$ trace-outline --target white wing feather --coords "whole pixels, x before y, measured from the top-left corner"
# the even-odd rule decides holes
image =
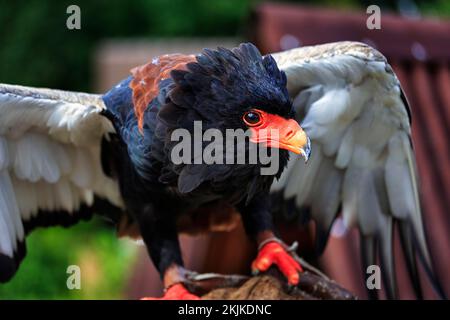
[[[363,239],[368,239],[366,248],[370,248],[369,256],[375,255],[372,239],[378,239],[381,258],[385,264],[385,272],[390,283],[388,294],[395,295],[391,240],[394,220],[409,224],[417,242],[417,251],[424,257],[426,267],[431,268],[423,230],[411,140],[410,123],[406,103],[398,80],[383,56],[375,50],[361,43],[341,42],[311,47],[306,47],[273,54],[278,66],[286,73],[288,90],[293,100],[293,105],[298,115],[297,119],[312,140],[312,156],[307,164],[294,155],[280,179],[273,184],[272,191],[275,195],[282,196],[287,200],[294,200],[298,211],[309,209],[311,216],[316,222],[319,250],[323,250],[332,224],[341,206],[343,219],[347,227],[358,227]]]
[[[100,146],[102,137],[113,130],[109,120],[99,114],[104,106],[100,96],[0,84],[0,254],[13,258],[20,242],[24,241],[24,224],[37,215],[39,211],[65,211],[71,214],[83,205],[92,205],[95,194],[110,201],[114,205],[121,207],[122,202],[116,182],[103,174],[100,161]]]

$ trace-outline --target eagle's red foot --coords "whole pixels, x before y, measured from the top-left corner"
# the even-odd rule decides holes
[[[168,288],[165,293],[163,297],[159,298],[155,298],[151,297],[142,298],[141,300],[200,300],[201,298],[191,293],[187,290],[183,284],[179,283],[177,283]]]
[[[284,274],[288,281],[289,285],[297,285],[299,281],[299,272],[302,272],[303,270],[300,265],[289,253],[281,244],[275,241],[272,241],[265,244],[260,250],[256,258],[252,264],[252,272],[254,273],[263,272],[269,269],[269,267],[273,264],[277,265],[280,271]]]

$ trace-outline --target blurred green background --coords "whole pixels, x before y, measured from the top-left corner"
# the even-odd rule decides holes
[[[143,0],[124,1],[114,0],[104,1],[44,1],[40,0],[14,1],[0,0],[0,82],[83,91],[92,91],[93,77],[92,55],[99,42],[105,39],[118,38],[187,37],[238,36],[244,38],[250,11],[262,1],[256,0]],[[57,228],[34,231],[27,241],[28,254],[15,278],[8,284],[0,286],[0,299],[93,298],[103,299],[123,297],[136,249],[130,242],[116,239],[114,230],[98,219],[88,223],[84,222],[70,229]],[[450,0],[414,1],[369,1],[347,0],[337,1],[323,0],[319,1],[288,1],[317,6],[331,6],[364,10],[369,4],[378,4],[385,10],[396,12],[409,9],[412,14],[421,14],[425,16],[450,17]],[[70,264],[80,265],[83,271],[83,290],[68,290],[65,285],[67,277],[66,270]],[[66,8],[74,3],[81,8],[82,30],[68,30],[66,26]]]
[[[0,284],[0,299],[121,299],[126,288],[129,273],[133,264],[136,246],[128,240],[118,240],[113,229],[98,218],[94,218],[91,222],[82,222],[69,229],[57,227],[48,230],[40,229],[33,231],[27,240],[27,255],[14,279],[6,284]],[[68,290],[66,284],[67,280],[70,275],[66,272],[69,265],[76,265],[80,267],[81,273],[81,290]]]
[[[6,82],[27,85],[55,87],[73,90],[88,90],[92,88],[91,63],[92,53],[99,41],[106,38],[145,37],[166,37],[241,36],[245,33],[247,19],[252,8],[263,2],[258,0],[143,0],[123,1],[119,0],[79,1],[65,1],[22,0],[14,1],[0,0],[0,82]],[[384,9],[395,12],[399,10],[399,3],[414,3],[407,1],[314,0],[308,1],[288,1],[317,6],[331,6],[366,10],[368,4],[378,4]],[[416,2],[419,11],[424,15],[450,16],[450,0],[431,0]],[[67,18],[66,9],[70,4],[77,4],[81,9],[82,30],[77,31],[69,30],[65,27]]]

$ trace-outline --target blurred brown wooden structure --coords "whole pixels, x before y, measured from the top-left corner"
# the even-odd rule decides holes
[[[410,101],[413,117],[413,135],[421,183],[421,191],[424,219],[435,269],[447,295],[450,295],[450,93],[450,22],[410,19],[382,13],[380,30],[369,30],[366,26],[366,13],[301,7],[292,5],[264,4],[253,11],[250,27],[250,39],[265,53],[288,49],[293,47],[345,40],[363,41],[380,50],[388,59],[394,68]],[[254,247],[245,236],[241,227],[231,232],[216,233],[194,237],[182,236],[182,245],[187,267],[200,272],[248,273],[250,262],[255,252]],[[367,297],[361,270],[358,244],[359,238],[355,230],[342,233],[337,222],[325,252],[317,263],[330,277],[362,298]],[[146,45],[140,45],[141,51],[135,50],[135,46],[110,44],[100,50],[98,59],[99,88],[104,90],[126,75],[131,67],[150,60],[155,53]],[[131,281],[130,298],[138,298],[145,295],[159,295],[161,288],[159,279],[143,249],[142,254]],[[280,225],[286,241],[298,240],[300,244],[300,254],[310,254],[312,243],[308,227]],[[397,278],[400,298],[409,299],[414,297],[400,250],[398,234],[395,241]],[[435,298],[424,272],[420,269],[425,298]],[[219,44],[226,47],[234,45],[233,41]],[[178,51],[188,53],[182,43]],[[210,43],[202,42],[201,47],[209,47]],[[192,50],[196,46],[187,47]]]

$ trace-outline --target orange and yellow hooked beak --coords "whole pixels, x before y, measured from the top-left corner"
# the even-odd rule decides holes
[[[270,147],[283,149],[291,151],[297,154],[301,154],[306,161],[309,159],[311,148],[310,140],[304,131],[295,119],[286,119],[280,116],[268,113],[260,110],[255,109],[250,112],[257,113],[260,121],[248,124],[244,115],[244,120],[250,128],[251,134],[250,141],[256,143],[262,143]]]

